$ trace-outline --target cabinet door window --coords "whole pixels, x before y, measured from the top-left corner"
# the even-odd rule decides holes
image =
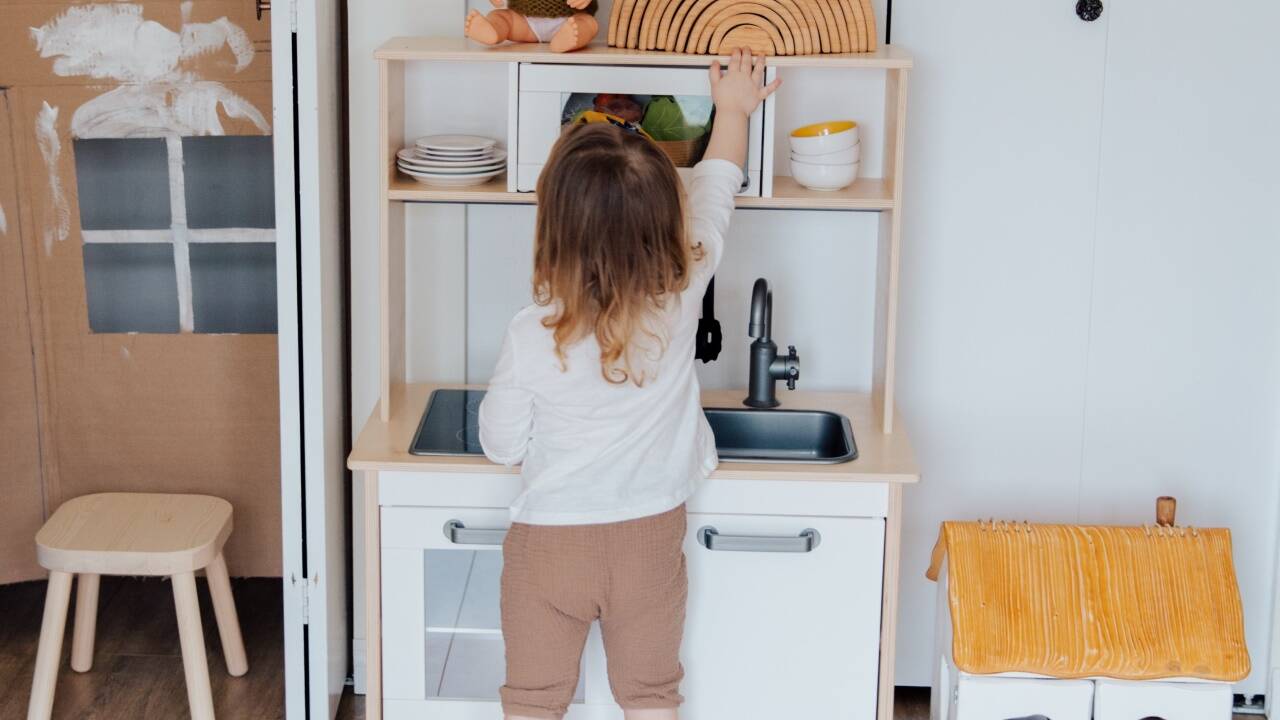
[[[499,616],[499,585],[502,567],[502,552],[495,550],[437,550],[425,550],[424,559],[427,583],[426,610],[427,697],[462,699],[494,699],[505,678],[504,646]]]
[[[94,332],[189,333],[274,333],[277,327],[276,308],[272,139],[264,135],[191,137],[79,139],[74,142],[90,330]]]
[[[83,230],[169,229],[172,223],[169,198],[169,162],[165,139],[159,138],[131,138],[127,139],[88,139],[75,141],[75,159],[81,223]]]
[[[90,327],[96,332],[122,332],[177,333],[178,329],[177,284],[174,271],[173,246],[168,243],[126,244],[104,244],[85,244],[84,257]]]
[[[499,688],[505,683],[505,649],[501,628],[500,605],[500,584],[503,562],[501,550],[428,549],[423,552],[424,561],[426,629],[426,698],[477,700],[497,700]],[[574,702],[580,703],[584,700],[586,681],[584,672],[577,686]]]
[[[188,227],[195,229],[218,228],[274,228],[274,195],[271,136],[208,136],[182,138],[185,183],[184,189]]]
[[[252,242],[234,243],[194,243],[189,247],[195,333],[273,333],[277,331],[275,269],[275,248],[273,244]]]

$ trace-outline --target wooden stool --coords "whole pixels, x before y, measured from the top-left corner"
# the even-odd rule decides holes
[[[232,529],[232,506],[223,499],[202,495],[107,493],[82,496],[63,503],[36,535],[38,561],[50,573],[27,720],[48,720],[51,716],[73,574],[79,576],[70,666],[78,672],[87,672],[92,665],[100,575],[171,576],[191,716],[193,720],[214,720],[214,714],[194,572],[205,569],[228,672],[235,677],[247,672],[247,661],[222,549]]]

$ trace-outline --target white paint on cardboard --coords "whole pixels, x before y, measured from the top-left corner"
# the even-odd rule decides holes
[[[236,73],[246,69],[256,54],[247,32],[224,17],[207,23],[189,23],[191,2],[182,3],[183,26],[176,32],[154,21],[144,19],[141,5],[124,3],[74,6],[30,33],[42,58],[54,57],[54,74],[116,80],[124,84],[81,105],[72,115],[71,132],[79,138],[216,135],[225,134],[218,113],[253,123],[263,134],[271,131],[267,120],[255,106],[220,82],[205,80],[183,66],[183,62],[220,52],[225,46],[231,53]]]
[[[46,211],[46,219],[43,232],[44,247],[46,254],[51,254],[54,241],[66,240],[70,225],[70,217],[59,173],[59,161],[61,150],[61,145],[56,126],[59,109],[43,101],[41,110],[37,114],[35,129],[37,144],[47,170],[50,193],[50,204]]]
[[[264,134],[270,132],[270,126],[261,112],[248,101],[217,81],[191,81],[172,83],[156,83],[145,85],[124,85],[94,98],[80,106],[72,115],[71,130],[74,137],[83,138],[224,135],[225,131],[221,123],[219,110],[228,117],[249,120]]]
[[[177,287],[180,331],[184,333],[194,332],[194,318],[192,294],[192,279],[189,250],[185,195],[185,180],[183,148],[181,138],[170,135],[166,140],[169,165],[171,224]]]
[[[235,70],[239,72],[247,67],[255,56],[252,43],[244,30],[224,17],[209,23],[188,23],[189,3],[183,5],[184,24],[177,33],[157,22],[143,19],[141,5],[121,3],[72,6],[40,28],[32,28],[31,33],[42,58],[55,57],[53,72],[61,76],[83,75],[95,78],[141,83],[175,79],[183,74],[180,61],[213,54],[226,45],[235,57]]]
[[[53,72],[63,77],[83,75],[98,79],[110,79],[128,82],[148,82],[164,78],[175,71],[180,52],[180,36],[160,24],[142,19],[142,6],[133,4],[99,4],[71,7],[41,27],[30,30],[42,58],[55,57]]]

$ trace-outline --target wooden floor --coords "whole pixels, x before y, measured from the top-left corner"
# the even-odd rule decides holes
[[[180,719],[189,717],[171,587],[164,579],[102,578],[95,665],[87,674],[74,673],[69,666],[72,608],[69,618],[54,709],[54,719],[105,720],[144,718]],[[215,708],[220,719],[259,720],[283,718],[283,636],[280,580],[242,579],[232,581],[251,670],[242,678],[231,678],[226,674],[207,589],[200,579],[200,599]],[[25,717],[43,607],[45,582],[0,586],[0,691],[0,719]],[[898,688],[895,720],[928,720],[928,688]],[[365,720],[364,699],[346,692],[337,715],[342,720]]]
[[[896,699],[895,720],[928,720],[929,688],[899,688]],[[365,720],[364,701],[362,697],[352,695],[349,691],[343,698],[337,716],[338,720]]]
[[[53,716],[57,719],[176,719],[189,717],[171,585],[161,578],[103,578],[101,583],[94,668],[84,675],[70,670],[69,660],[74,594],[63,646],[63,658],[56,691]],[[245,642],[250,672],[239,679],[227,676],[207,588],[200,578],[199,591],[213,697],[218,717],[239,720],[283,719],[283,635],[280,580],[267,579],[233,580],[233,587]],[[45,582],[0,586],[0,679],[0,719],[25,718],[43,608]]]

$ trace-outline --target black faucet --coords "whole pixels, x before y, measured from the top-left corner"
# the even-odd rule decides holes
[[[749,393],[743,404],[755,408],[773,408],[780,404],[777,398],[775,384],[777,380],[786,380],[788,389],[794,390],[799,376],[799,359],[795,346],[789,346],[789,354],[779,358],[777,346],[771,338],[772,308],[772,295],[766,279],[760,278],[755,281],[752,296],[748,334],[754,340],[750,347]]]

